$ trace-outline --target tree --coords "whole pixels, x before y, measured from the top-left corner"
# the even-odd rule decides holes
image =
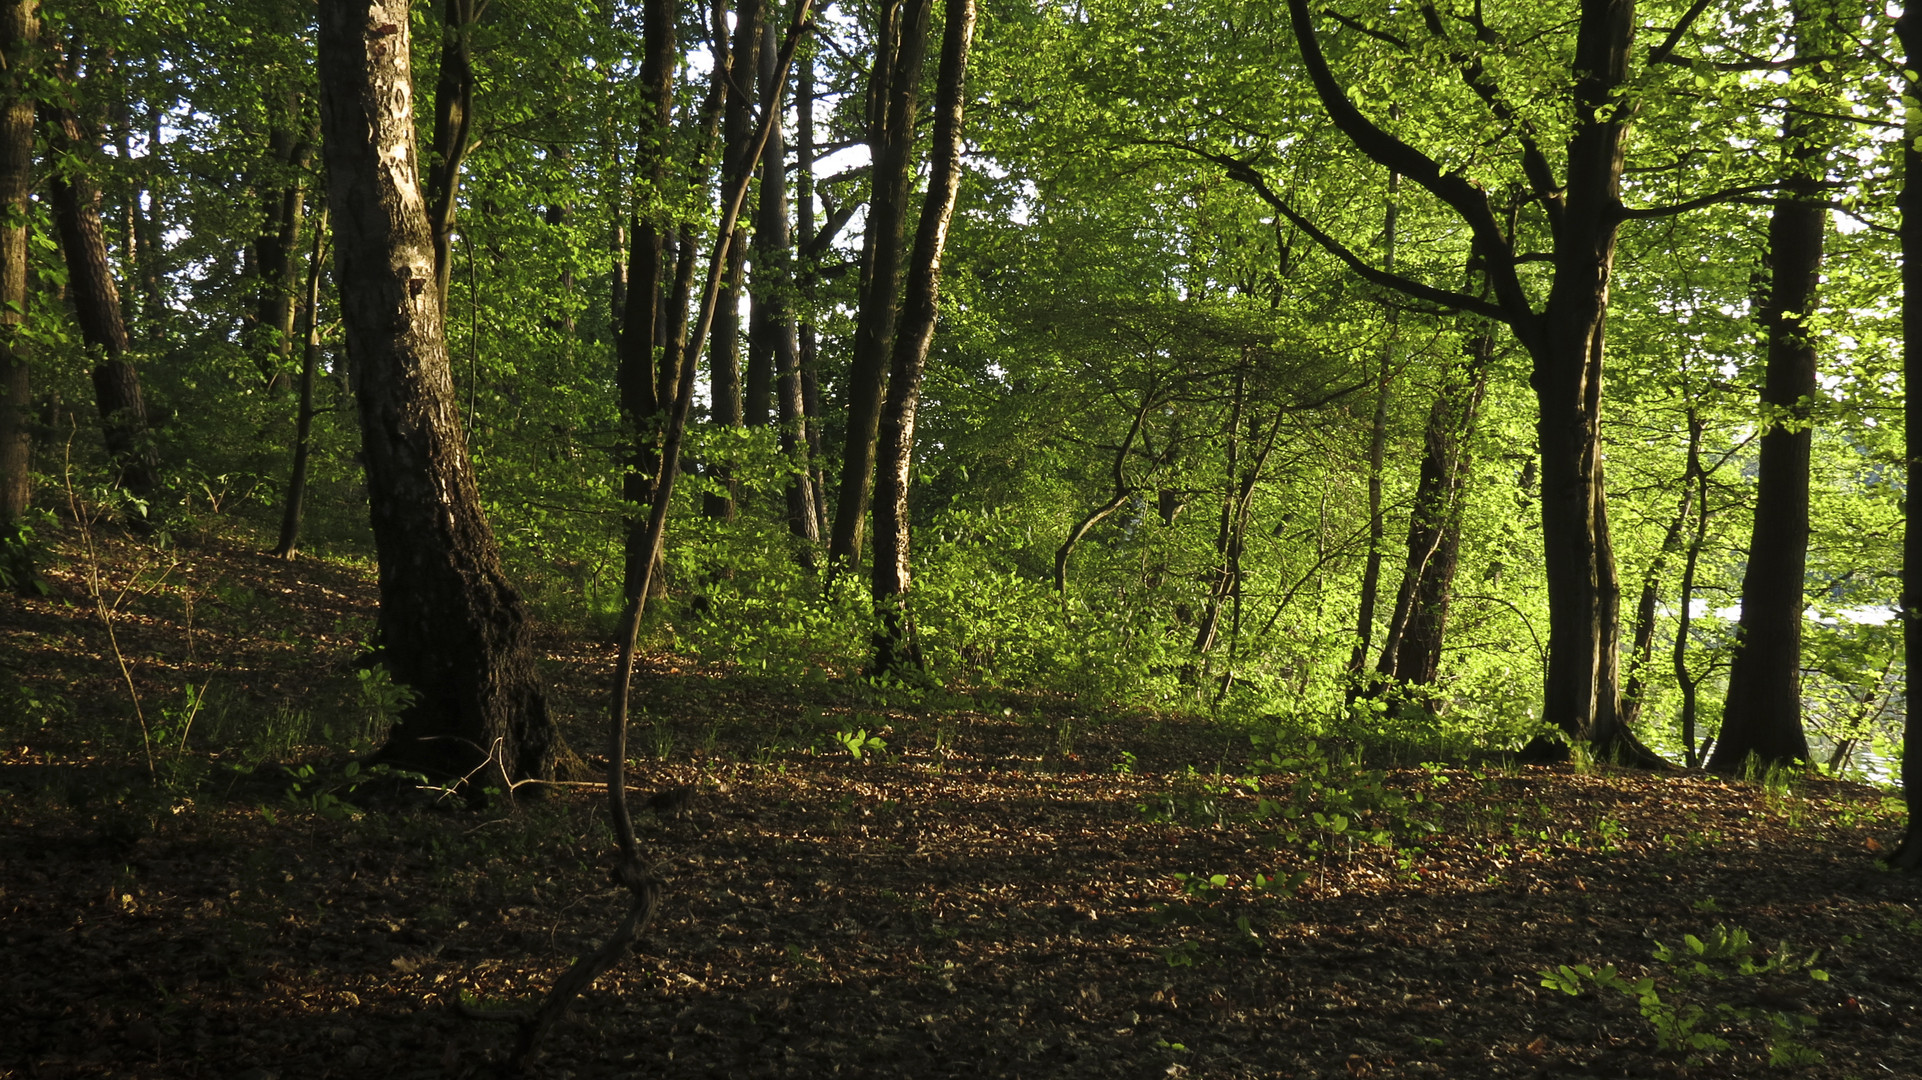
[[[1815,312],[1828,210],[1820,190],[1827,176],[1829,152],[1823,124],[1791,99],[1782,124],[1785,182],[1770,219],[1767,297],[1756,318],[1767,334],[1765,385],[1761,395],[1764,421],[1757,475],[1757,499],[1742,588],[1742,612],[1731,661],[1723,723],[1707,767],[1724,773],[1742,771],[1752,756],[1767,766],[1811,760],[1802,720],[1802,641],[1809,532],[1809,481],[1813,402],[1818,391],[1816,342],[1807,322]],[[1796,63],[1788,69],[1810,79],[1833,43],[1828,9],[1809,0],[1792,3]]]
[[[28,82],[39,35],[38,0],[11,0],[0,7],[0,586],[29,592],[37,576],[19,528],[31,502],[32,441],[28,418],[31,395],[30,362],[20,332],[28,301],[28,222],[32,184],[35,105]]]
[[[76,113],[60,104],[43,102],[40,110],[46,127],[49,147],[59,164],[49,171],[50,200],[68,271],[74,311],[86,345],[96,356],[91,378],[109,455],[115,463],[117,484],[142,503],[150,502],[158,489],[157,464],[149,438],[149,421],[138,372],[128,357],[129,339],[101,220],[102,194],[88,161],[96,147],[84,134]]]
[[[336,248],[335,276],[348,345],[358,376],[357,394],[380,583],[379,635],[382,659],[396,681],[412,687],[419,697],[404,713],[379,756],[439,776],[466,780],[483,772],[496,783],[552,778],[563,749],[536,673],[526,610],[502,569],[494,537],[481,506],[456,407],[443,327],[434,236],[421,186],[413,118],[408,4],[401,0],[361,3],[325,0],[318,15],[324,149]]]
[[[846,427],[840,484],[829,549],[829,562],[850,569],[859,562],[873,488],[877,435],[898,318],[922,69],[930,28],[932,0],[906,0],[899,4],[877,3],[873,66],[867,97],[871,184],[861,262],[859,303],[846,396]]]
[[[1415,183],[1462,218],[1484,258],[1495,302],[1437,289],[1348,259],[1369,279],[1419,298],[1507,322],[1532,359],[1531,384],[1536,393],[1550,633],[1544,708],[1549,719],[1569,735],[1626,758],[1655,760],[1621,723],[1618,677],[1619,587],[1607,512],[1601,431],[1603,358],[1610,280],[1620,223],[1648,213],[1626,209],[1621,194],[1628,135],[1637,107],[1629,83],[1635,24],[1633,0],[1580,0],[1565,97],[1571,112],[1562,176],[1556,177],[1534,127],[1485,66],[1475,47],[1454,41],[1434,6],[1422,5],[1425,29],[1517,146],[1523,179],[1546,228],[1552,271],[1546,299],[1538,308],[1519,269],[1525,254],[1494,213],[1486,187],[1372,121],[1355,106],[1324,56],[1306,0],[1288,0],[1291,22],[1310,79],[1332,123],[1366,155]],[[1699,3],[1654,52],[1666,55],[1706,6]],[[1483,41],[1494,40],[1478,9],[1464,24]]]
[[[886,398],[879,422],[872,594],[881,614],[882,627],[877,638],[873,670],[890,671],[905,666],[922,666],[904,608],[911,585],[908,500],[913,457],[915,420],[926,361],[938,314],[942,257],[961,177],[961,146],[967,60],[975,23],[975,0],[947,0],[936,96],[930,178],[912,250],[902,314],[893,344]]]
[[[1906,6],[1896,22],[1896,32],[1904,54],[1903,101],[1907,117],[1901,151],[1903,181],[1898,200],[1902,265],[1902,315],[1905,457],[1904,481],[1909,492],[1922,480],[1922,396],[1916,392],[1922,385],[1922,186],[1915,182],[1922,173],[1922,124],[1917,123],[1917,110],[1922,108],[1922,94],[1912,73],[1922,61],[1922,15]],[[1910,704],[1905,720],[1901,772],[1909,823],[1902,844],[1889,856],[1890,865],[1911,871],[1922,869],[1922,723],[1916,718],[1914,674],[1922,663],[1922,529],[1916,529],[1912,502],[1906,515],[1902,562],[1903,582],[1899,611],[1902,622],[1906,696]]]

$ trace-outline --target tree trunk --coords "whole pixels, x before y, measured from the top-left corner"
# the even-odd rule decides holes
[[[441,57],[435,95],[434,125],[426,195],[435,263],[435,286],[444,313],[451,272],[451,241],[456,222],[458,194],[463,163],[473,145],[472,128],[475,79],[472,65],[471,32],[488,0],[444,0],[441,22]]]
[[[662,400],[662,390],[675,384],[668,371],[679,366],[660,351],[665,337],[663,300],[669,285],[667,237],[672,230],[665,194],[671,150],[672,112],[678,53],[676,29],[677,5],[673,0],[647,0],[644,11],[643,60],[640,75],[645,109],[635,155],[636,177],[642,181],[643,194],[634,219],[619,334],[617,382],[622,418],[630,439],[622,478],[623,498],[630,504],[624,596],[639,588],[649,568],[635,565],[658,470],[657,426],[672,402]]]
[[[905,607],[912,586],[908,497],[920,390],[938,313],[943,251],[959,188],[966,65],[976,18],[975,0],[946,0],[944,34],[938,73],[928,187],[917,228],[902,312],[891,358],[887,394],[878,429],[878,474],[874,505],[875,541],[872,565],[872,593],[881,617],[872,671],[882,672],[923,665]]]
[[[1471,443],[1494,349],[1493,326],[1485,322],[1475,328],[1465,353],[1465,362],[1447,376],[1431,407],[1424,434],[1424,449],[1410,521],[1403,574],[1377,672],[1392,684],[1430,686],[1437,678],[1458,560],[1463,502],[1472,464]]]
[[[710,423],[717,428],[743,426],[744,402],[741,375],[739,307],[746,283],[745,266],[748,253],[747,228],[739,223],[727,247],[728,259],[710,344]],[[752,174],[749,145],[755,136],[754,83],[758,72],[764,10],[764,0],[737,0],[732,69],[737,74],[726,104],[723,138],[722,182],[724,188]],[[710,463],[709,477],[721,490],[708,492],[702,501],[708,517],[729,521],[734,515],[734,481],[730,467]]]
[[[272,552],[275,557],[292,561],[296,556],[308,478],[312,422],[315,415],[314,388],[322,351],[319,321],[320,280],[328,213],[324,203],[314,224],[314,238],[309,260],[303,306],[305,327],[301,368],[297,386],[296,426],[291,471],[277,544]]]
[[[1387,338],[1382,347],[1370,436],[1368,487],[1369,539],[1357,607],[1357,639],[1347,665],[1350,677],[1346,697],[1351,704],[1364,692],[1363,675],[1371,641],[1379,586],[1385,525],[1382,507],[1382,479],[1393,367],[1398,335],[1397,309],[1390,305],[1386,310]],[[1398,199],[1401,177],[1390,171],[1384,220],[1383,265],[1386,272],[1394,273]]]
[[[932,0],[904,0],[903,5],[877,4],[875,56],[868,95],[871,189],[861,265],[860,295],[847,393],[846,427],[841,478],[829,550],[831,564],[850,569],[859,562],[876,466],[875,446],[891,352],[896,335],[907,218],[913,174],[913,151],[922,69],[929,34]]]
[[[26,343],[18,335],[28,301],[28,228],[33,168],[35,102],[27,84],[39,38],[38,0],[9,0],[0,6],[0,584],[24,593],[34,591],[39,578],[19,531],[21,519],[31,504],[32,447],[29,414],[31,386]]]
[[[798,375],[808,470],[804,480],[812,489],[811,500],[817,520],[813,528],[816,539],[829,533],[826,492],[821,463],[822,453],[820,432],[821,406],[817,370],[818,353],[813,303],[818,261],[810,256],[801,263],[797,289],[803,312],[798,321]],[[798,250],[808,250],[817,238],[814,221],[814,169],[815,147],[813,110],[815,102],[812,49],[805,45],[796,63],[797,139],[796,241]]]
[[[1678,616],[1671,656],[1672,668],[1682,695],[1679,720],[1686,766],[1695,769],[1700,763],[1700,746],[1696,738],[1699,686],[1708,673],[1697,676],[1689,671],[1687,663],[1688,642],[1692,623],[1696,572],[1706,543],[1709,525],[1708,476],[1701,459],[1701,418],[1691,416],[1687,458],[1682,485],[1685,498],[1693,485],[1696,503],[1694,535],[1685,552],[1682,577],[1678,592]]]
[[[1622,701],[1623,722],[1632,727],[1641,717],[1652,658],[1662,577],[1669,559],[1680,551],[1694,500],[1691,484],[1692,476],[1685,471],[1676,508],[1662,541],[1644,576],[1631,637],[1630,658]],[[1703,425],[1691,403],[1687,418],[1689,437],[1686,456],[1691,463],[1699,461]],[[1691,760],[1694,752],[1692,744],[1686,749]]]
[[[305,176],[312,153],[311,141],[297,137],[288,125],[298,120],[299,98],[290,94],[288,101],[280,103],[284,122],[270,131],[267,166],[260,186],[264,189],[264,225],[255,242],[258,291],[249,336],[267,388],[274,393],[285,389],[289,381],[294,335],[298,257],[307,194]]]
[[[1801,718],[1801,653],[1809,521],[1810,416],[1818,384],[1815,341],[1799,327],[1815,311],[1828,211],[1818,185],[1825,179],[1828,153],[1813,119],[1792,110],[1786,113],[1781,141],[1786,153],[1786,188],[1772,209],[1768,259],[1769,295],[1757,318],[1769,335],[1762,401],[1766,428],[1760,438],[1756,504],[1722,724],[1708,768],[1723,773],[1741,772],[1752,754],[1766,766],[1812,760]],[[1824,37],[1808,0],[1795,0],[1793,32],[1798,53],[1822,52]]]
[[[49,176],[50,200],[69,274],[69,290],[85,344],[97,357],[91,377],[107,450],[116,466],[116,483],[139,500],[150,501],[157,489],[156,463],[148,437],[148,423],[138,373],[127,359],[128,337],[110,264],[100,217],[101,191],[85,170],[83,147],[90,147],[73,112],[49,106],[44,109],[50,148],[64,162]]]
[[[379,756],[435,776],[504,786],[526,778],[551,778],[564,748],[547,711],[522,600],[503,574],[493,533],[483,514],[459,419],[444,334],[435,239],[418,175],[411,92],[409,10],[405,0],[322,0],[319,11],[319,63],[324,141],[336,251],[335,274],[349,350],[354,357],[370,506],[379,564],[379,638],[384,662],[395,679],[420,695],[402,716]]]
[[[1922,352],[1922,186],[1915,182],[1922,174],[1922,125],[1910,119],[1901,151],[1904,183],[1898,196],[1903,289],[1902,312],[1905,391],[1904,427],[1906,451],[1905,482],[1912,491],[1922,478],[1922,410]],[[1917,591],[1922,585],[1922,530],[1916,529],[1912,507],[1905,520],[1901,614],[1903,623],[1906,709],[1901,773],[1908,813],[1908,827],[1901,845],[1888,857],[1891,866],[1909,870],[1922,869],[1922,724],[1916,716],[1913,673],[1922,667],[1922,598]],[[1922,14],[1906,5],[1895,26],[1906,58],[1904,68],[1913,72],[1922,62]],[[1904,88],[1908,97],[1922,93],[1913,79]]]
[[[813,565],[813,546],[819,542],[818,515],[810,473],[812,462],[805,434],[806,417],[794,307],[794,263],[788,219],[785,155],[781,126],[784,86],[775,80],[777,62],[774,26],[765,24],[761,55],[760,89],[763,108],[772,114],[771,129],[761,163],[755,237],[756,255],[746,421],[751,425],[765,423],[764,409],[756,405],[766,394],[756,389],[756,373],[762,365],[751,358],[766,355],[765,365],[773,372],[781,451],[795,469],[784,492],[790,532],[805,543],[803,562]]]

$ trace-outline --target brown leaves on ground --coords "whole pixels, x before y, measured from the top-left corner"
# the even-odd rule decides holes
[[[1876,790],[1812,781],[1784,791],[1714,778],[1485,765],[1372,770],[1312,756],[1280,766],[1233,734],[1202,723],[1088,716],[1045,702],[1006,712],[893,711],[837,686],[795,691],[660,657],[646,683],[630,781],[641,794],[687,785],[699,794],[639,821],[671,896],[639,951],[598,983],[550,1038],[540,1076],[1724,1076],[1768,1072],[1769,1014],[1814,1019],[1794,1037],[1824,1060],[1781,1070],[1808,1076],[1916,1075],[1922,1068],[1917,881],[1878,870],[1871,848],[1900,825]],[[149,710],[211,677],[218,719],[150,779],[101,629],[77,576],[58,576],[55,597],[0,605],[0,636],[23,663],[0,774],[0,1077],[458,1077],[486,1075],[512,1033],[450,1007],[529,1006],[621,913],[600,792],[560,787],[513,810],[468,811],[428,800],[368,804],[360,817],[320,797],[367,802],[338,765],[292,751],[315,770],[294,791],[229,743],[291,701],[319,726],[328,701],[351,700],[354,641],[372,617],[370,586],[351,572],[204,548],[172,566],[168,583],[123,603],[120,635]],[[1651,949],[1724,923],[1769,946],[1818,951],[1829,981],[1739,976],[1695,986],[1726,1051],[1664,1051],[1632,999],[1591,990],[1576,998],[1542,986],[1538,970],[1583,963],[1661,976]],[[579,713],[569,739],[595,747],[606,650],[557,636],[550,644],[557,699]],[[838,733],[879,729],[887,744],[854,757]],[[192,639],[178,591],[197,590]]]

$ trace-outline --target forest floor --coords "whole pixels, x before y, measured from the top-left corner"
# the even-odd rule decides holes
[[[693,785],[701,792],[684,818],[641,820],[643,839],[672,885],[638,952],[599,980],[549,1038],[539,1076],[1217,1077],[1922,1075],[1922,881],[1882,871],[1874,856],[1903,823],[1887,791],[1829,780],[1747,783],[1698,774],[1460,762],[1376,769],[1326,747],[1264,748],[1205,720],[1087,712],[1041,697],[906,707],[839,681],[790,687],[662,654],[648,659],[637,702],[635,788]],[[218,537],[167,553],[101,537],[93,557],[69,534],[48,569],[52,595],[0,602],[0,1077],[463,1077],[487,1075],[513,1032],[454,1007],[529,1004],[610,931],[625,897],[607,884],[610,844],[601,792],[586,784],[480,810],[423,797],[401,805],[364,799],[342,750],[374,736],[380,704],[353,664],[375,614],[370,568],[339,562],[280,562]],[[544,640],[554,703],[573,745],[592,757],[612,659],[607,647],[552,631]],[[1579,996],[1543,984],[1564,965],[1620,971],[1611,988],[1572,973]],[[855,731],[886,740],[854,756]]]

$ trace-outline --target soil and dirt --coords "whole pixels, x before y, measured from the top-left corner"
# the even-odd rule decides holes
[[[1091,709],[1050,697],[934,695],[906,705],[847,679],[781,685],[664,653],[649,658],[639,690],[630,781],[639,798],[686,787],[639,820],[671,893],[637,952],[596,984],[548,1040],[539,1076],[1216,1077],[1922,1075],[1922,904],[1916,878],[1883,871],[1874,857],[1903,824],[1889,792],[1828,780],[1758,783],[1587,768],[1433,763],[1377,768],[1341,747],[1267,746],[1204,720]],[[0,1077],[461,1077],[489,1075],[514,1033],[461,1011],[532,1005],[572,958],[595,947],[621,912],[601,791],[587,783],[473,805],[348,774],[349,749],[373,744],[383,696],[354,663],[374,620],[371,567],[349,561],[277,562],[230,538],[169,550],[71,532],[55,539],[47,597],[0,599],[0,956]],[[546,672],[573,747],[597,748],[612,655],[588,636],[548,630]],[[1578,997],[1542,984],[1562,964],[1649,977],[1666,1029],[1632,995],[1587,985]],[[1738,961],[1656,962],[1655,946],[1715,939],[1716,927],[1745,928],[1757,944],[1745,975]]]

